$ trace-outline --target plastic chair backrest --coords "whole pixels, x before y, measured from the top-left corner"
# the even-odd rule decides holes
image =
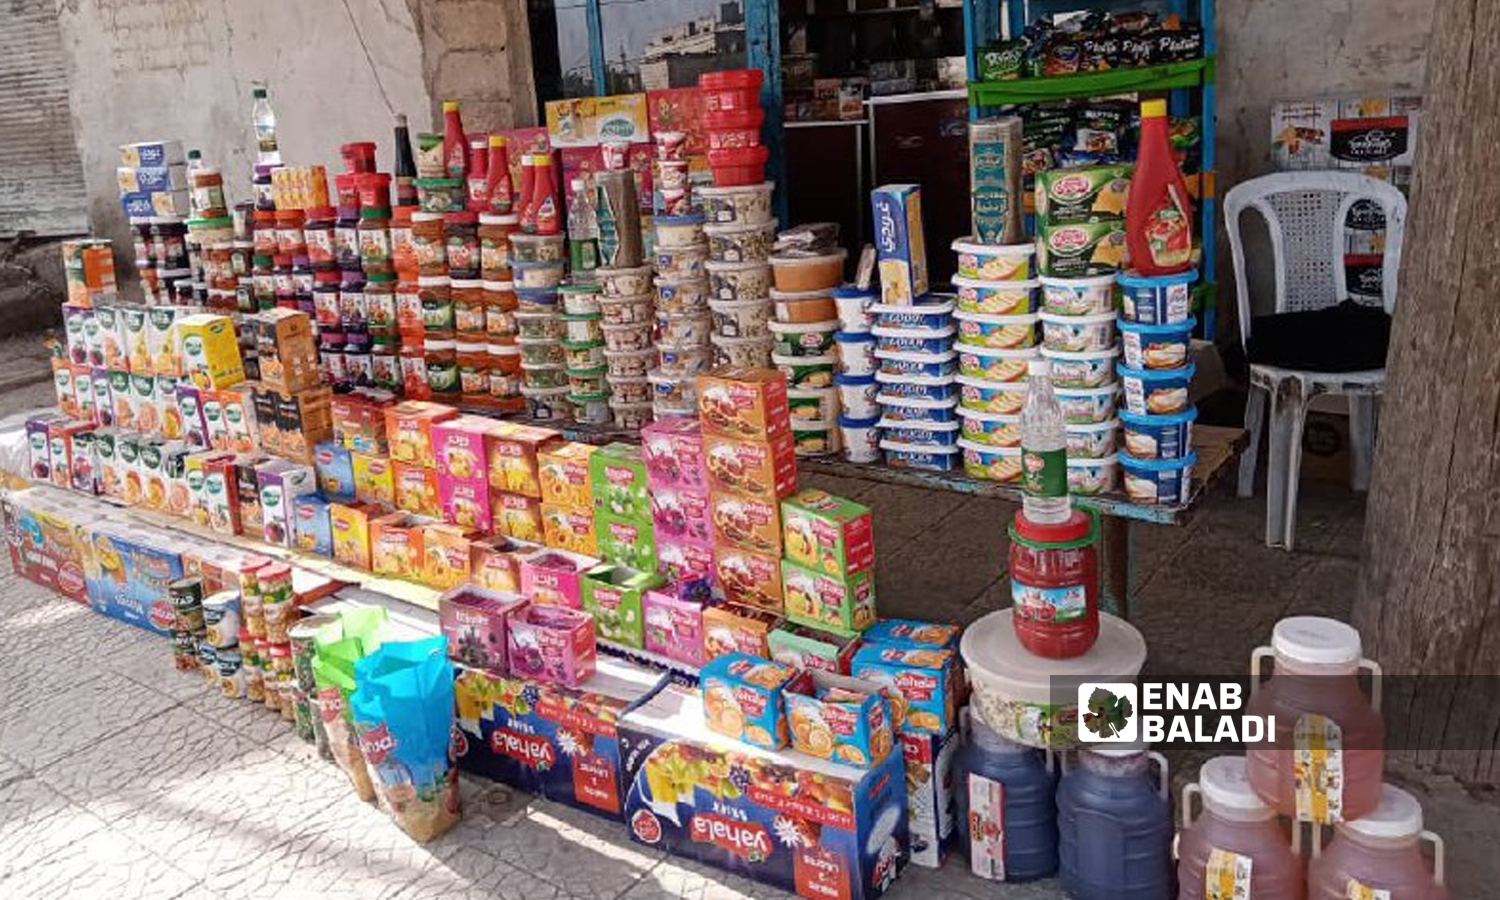
[[[1393,314],[1407,205],[1404,195],[1390,184],[1362,174],[1336,171],[1277,172],[1252,179],[1233,187],[1224,198],[1225,214],[1235,273],[1241,344],[1250,337],[1251,304],[1240,224],[1243,211],[1253,208],[1264,217],[1271,238],[1275,267],[1275,313],[1314,310],[1332,306],[1349,297],[1344,266],[1346,221],[1351,207],[1363,200],[1379,206],[1385,217],[1382,289],[1383,308]]]

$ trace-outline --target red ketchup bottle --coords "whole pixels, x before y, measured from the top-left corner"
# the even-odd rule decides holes
[[[487,212],[501,214],[507,214],[512,211],[513,193],[506,136],[498,134],[490,134],[488,138],[488,154],[486,194]]]
[[[1148,100],[1141,103],[1141,123],[1137,162],[1131,179],[1126,211],[1126,239],[1130,268],[1136,273],[1147,276],[1165,275],[1185,271],[1193,265],[1193,210],[1186,184],[1173,154],[1168,133],[1169,123],[1165,100]]]
[[[1096,516],[1074,508],[1066,521],[1056,524],[1038,524],[1018,512],[1009,530],[1010,541],[1009,562],[1014,610],[1013,624],[1018,641],[1031,653],[1056,660],[1080,656],[1091,649],[1099,635],[1099,572],[1097,546],[1099,528]]]
[[[442,106],[444,122],[443,155],[448,177],[455,179],[464,179],[468,176],[469,160],[469,146],[463,130],[460,114],[460,106],[458,101],[443,101]]]

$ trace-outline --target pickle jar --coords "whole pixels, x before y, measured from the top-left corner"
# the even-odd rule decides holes
[[[426,376],[432,399],[445,402],[456,402],[460,397],[460,379],[455,341],[449,340],[429,340],[424,341],[424,352],[426,367]]]
[[[371,345],[371,382],[376,387],[393,391],[400,391],[403,383],[401,368],[396,339],[388,335],[373,335]]]

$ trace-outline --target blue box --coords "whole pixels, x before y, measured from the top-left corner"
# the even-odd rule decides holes
[[[332,556],[333,546],[329,502],[315,495],[308,494],[296,497],[293,502],[293,513],[294,547],[299,550],[325,556]]]
[[[167,635],[175,620],[175,611],[168,597],[168,584],[184,575],[181,543],[170,535],[144,526],[106,523],[92,531],[92,550],[85,563],[86,590],[90,606],[102,614],[155,633]]]
[[[929,291],[929,279],[923,231],[920,185],[895,184],[880,187],[872,192],[872,210],[881,289],[882,304],[910,306]]]
[[[141,192],[174,191],[188,190],[190,186],[187,179],[186,167],[178,165],[170,166],[149,166],[136,168],[124,167],[117,168],[117,182],[121,194]]]
[[[325,441],[315,445],[313,457],[318,489],[323,498],[331,502],[352,503],[356,499],[351,450],[334,441]]]
[[[153,167],[162,167],[186,162],[182,142],[178,140],[150,141],[121,145],[120,165],[128,168]]]
[[[121,205],[127,217],[134,218],[165,217],[186,217],[190,214],[189,191],[139,191],[120,194]]]
[[[952,649],[937,650],[913,646],[867,643],[857,651],[851,663],[851,676],[894,690],[900,699],[893,698],[893,718],[903,733],[945,735],[956,727],[959,688],[956,655]]]

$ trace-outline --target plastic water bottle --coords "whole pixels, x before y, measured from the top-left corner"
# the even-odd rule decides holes
[[[1061,524],[1069,518],[1071,510],[1068,498],[1065,425],[1062,411],[1051,384],[1049,363],[1044,360],[1032,360],[1029,364],[1029,384],[1021,415],[1023,515],[1037,524]]]
[[[276,117],[268,98],[267,88],[254,88],[252,92],[254,100],[253,113],[253,122],[257,145],[257,161],[261,163],[277,163],[281,162],[276,134]]]
[[[576,274],[590,272],[598,267],[599,261],[598,242],[599,234],[595,209],[584,179],[574,177],[570,183],[570,200],[568,210],[567,230],[570,253],[570,269]]]

